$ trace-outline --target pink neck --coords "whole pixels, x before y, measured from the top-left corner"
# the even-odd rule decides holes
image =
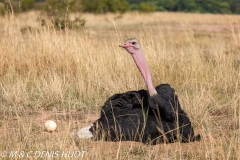
[[[148,67],[146,60],[140,48],[138,51],[137,51],[133,54],[131,54],[135,62],[143,77],[146,85],[149,91],[150,96],[152,96],[156,94],[157,94],[157,92],[153,84],[149,68]]]

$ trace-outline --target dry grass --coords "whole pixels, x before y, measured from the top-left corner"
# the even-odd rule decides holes
[[[87,151],[82,159],[238,159],[240,155],[239,125],[240,117],[240,32],[240,16],[233,15],[190,14],[178,13],[160,13],[146,14],[130,13],[123,15],[112,14],[102,15],[94,15],[88,14],[82,15],[87,21],[85,30],[79,31],[69,30],[62,32],[40,27],[37,21],[37,12],[32,12],[23,15],[0,18],[0,107],[0,154],[15,151],[34,151],[29,158],[34,158],[33,154],[37,151]],[[134,142],[109,142],[82,140],[76,145],[69,133],[73,130],[86,126],[98,118],[100,108],[108,97],[116,93],[145,88],[142,78],[130,56],[122,49],[117,47],[126,39],[134,36],[139,39],[141,43],[152,73],[154,84],[168,83],[175,88],[183,108],[187,113],[192,121],[196,132],[201,134],[203,138],[200,142],[182,144],[178,143],[149,146]],[[52,133],[44,132],[43,123],[48,119],[53,119],[57,121],[59,131]],[[22,30],[26,27],[31,27],[31,30]],[[67,159],[65,156],[56,158]]]

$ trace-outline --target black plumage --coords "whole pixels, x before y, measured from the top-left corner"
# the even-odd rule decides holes
[[[181,107],[177,96],[173,88],[168,84],[162,84],[156,87],[156,91],[160,97],[162,106],[157,105],[155,108],[151,106],[153,99],[149,95],[147,90],[132,91],[126,92],[122,94],[116,94],[109,98],[105,103],[102,108],[100,118],[94,122],[90,130],[93,134],[95,140],[103,139],[109,141],[137,141],[145,143],[155,144],[161,142],[173,142],[179,140],[182,142],[188,142],[197,140],[201,140],[199,135],[195,137],[192,125],[190,120],[184,111]],[[157,107],[159,108],[159,112],[157,111]]]

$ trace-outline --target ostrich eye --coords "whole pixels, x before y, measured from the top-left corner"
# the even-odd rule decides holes
[[[137,42],[132,42],[133,45],[137,44],[135,43]]]

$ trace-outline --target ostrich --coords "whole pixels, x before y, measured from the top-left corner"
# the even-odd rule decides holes
[[[132,38],[125,41],[125,43],[118,46],[127,50],[127,52],[131,54],[144,80],[148,90],[130,91],[120,94],[116,94],[109,98],[102,107],[101,111],[100,118],[92,124],[73,133],[74,136],[78,138],[91,138],[95,140],[103,139],[107,141],[136,141],[151,144],[155,144],[164,142],[167,143],[178,141],[185,142],[189,142],[197,140],[200,140],[200,135],[194,136],[194,132],[189,119],[184,111],[181,107],[174,89],[168,84],[163,84],[159,85],[155,88],[153,84],[150,72],[139,42],[136,38]]]

